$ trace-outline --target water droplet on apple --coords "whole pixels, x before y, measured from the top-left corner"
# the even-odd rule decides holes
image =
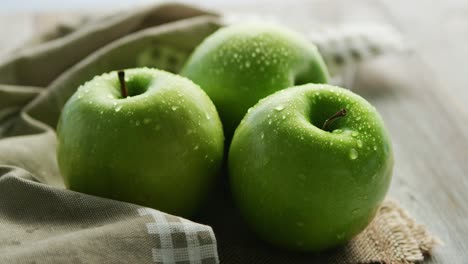
[[[87,89],[83,91],[86,93],[89,93],[89,89]]]
[[[170,108],[174,111],[175,111],[179,108],[177,106],[173,106]]]
[[[103,110],[102,110],[98,113],[103,114]]]
[[[117,105],[115,108],[115,112],[119,112],[122,108],[122,105]]]
[[[337,236],[336,236],[338,240],[340,240],[344,239],[345,233],[339,233],[341,234],[337,234]]]
[[[248,68],[250,67],[250,62],[246,62],[245,67]]]
[[[270,126],[272,123],[272,121],[270,119],[268,123]]]
[[[361,116],[357,116],[356,119],[358,122],[361,118]]]
[[[283,120],[287,118],[286,117],[284,114],[282,117]]]
[[[376,151],[378,149],[376,145],[373,146],[374,151]]]
[[[149,118],[144,118],[143,123],[146,124],[150,123],[151,121],[151,119]]]
[[[279,105],[274,108],[276,111],[281,111],[285,108],[284,107],[283,105]]]
[[[81,99],[82,98],[82,94],[81,93],[78,95],[78,99]]]
[[[336,134],[340,134],[344,131],[340,129],[336,129],[332,131],[332,133]]]
[[[158,123],[154,128],[154,130],[159,131],[161,127]]]
[[[359,134],[359,132],[355,131],[354,130],[351,134],[352,137],[357,137]]]
[[[212,119],[211,118],[209,114],[206,114],[206,119],[208,120]]]
[[[196,145],[194,148],[194,150],[198,150],[199,149],[199,145]]]
[[[357,146],[360,148],[362,148],[363,144],[361,140],[357,140]]]
[[[306,178],[305,174],[301,173],[299,175],[298,173],[298,178],[302,180],[305,180]]]
[[[265,138],[264,137],[264,133],[262,131],[261,135],[261,139]]]
[[[135,123],[136,126],[140,126],[140,121],[137,120]]]
[[[357,159],[358,155],[358,153],[356,149],[352,148],[349,153],[349,157],[352,161],[353,160]]]
[[[354,215],[358,213],[360,210],[359,208],[354,208],[356,209],[353,209],[351,213]]]

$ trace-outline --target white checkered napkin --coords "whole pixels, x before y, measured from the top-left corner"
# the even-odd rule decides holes
[[[214,264],[219,263],[216,241],[213,230],[209,226],[203,225],[178,217],[171,215],[149,208],[139,208],[138,212],[141,216],[150,215],[155,220],[146,224],[149,235],[152,236],[155,242],[155,246],[152,250],[153,262],[160,264],[167,264],[169,263],[184,264],[192,263],[197,264]]]

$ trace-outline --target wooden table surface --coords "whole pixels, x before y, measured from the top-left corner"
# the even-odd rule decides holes
[[[392,136],[396,162],[393,181],[389,196],[401,203],[417,221],[426,225],[430,231],[443,241],[443,246],[436,247],[433,254],[425,263],[468,263],[468,133],[465,127],[468,123],[468,2],[455,0],[445,1],[426,1],[358,0],[354,1],[340,0],[239,1],[233,2],[208,1],[200,3],[204,7],[223,12],[241,12],[256,13],[274,17],[300,31],[306,31],[317,25],[354,22],[390,23],[404,34],[404,39],[413,47],[414,53],[383,58],[359,67],[354,87],[355,91],[370,100],[381,113]],[[0,56],[7,53],[22,43],[37,31],[65,16],[55,13],[0,13]]]

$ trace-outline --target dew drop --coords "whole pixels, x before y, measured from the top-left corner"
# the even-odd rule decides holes
[[[282,117],[283,120],[287,118],[286,117],[284,114]]]
[[[136,126],[140,126],[140,121],[137,120],[135,123]]]
[[[349,153],[349,157],[352,161],[353,160],[357,159],[358,155],[358,153],[356,149],[352,148]]]
[[[122,108],[122,105],[117,105],[115,108],[115,112],[119,112]]]
[[[336,134],[340,134],[344,131],[340,129],[336,129],[332,131],[332,133]]]
[[[355,131],[354,130],[351,134],[352,137],[357,137],[359,134],[359,132]]]
[[[158,123],[154,128],[155,131],[159,131],[161,127]]]
[[[173,106],[170,108],[174,111],[175,111],[179,108],[177,106]]]
[[[361,140],[357,140],[357,146],[360,148],[362,148],[363,144]]]
[[[376,151],[378,149],[376,145],[373,146],[374,151]]]
[[[149,118],[145,118],[143,121],[144,124],[147,124],[151,122],[151,119]]]
[[[358,122],[361,118],[361,116],[357,116],[356,119]]]
[[[274,108],[276,111],[281,111],[285,108],[284,107],[283,105],[279,105]]]
[[[206,119],[208,120],[212,119],[211,118],[209,114],[206,114]]]
[[[345,234],[343,233],[339,233],[341,234],[337,234],[337,236],[336,236],[338,240],[342,240],[344,238]]]
[[[199,145],[196,145],[194,148],[194,150],[198,150],[199,149]]]
[[[306,178],[304,174],[303,173],[299,173],[301,174],[298,174],[298,178],[302,180],[305,180]]]
[[[261,135],[261,139],[265,138],[264,137],[264,133],[262,131]]]

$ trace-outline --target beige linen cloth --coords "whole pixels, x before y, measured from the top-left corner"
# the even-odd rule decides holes
[[[96,75],[113,70],[141,66],[155,67],[177,72],[195,46],[221,26],[217,15],[190,7],[176,4],[164,4],[84,21],[73,27],[58,27],[53,31],[41,35],[28,45],[0,59],[0,263],[219,263],[338,263],[409,263],[421,261],[434,245],[436,240],[422,226],[417,224],[394,202],[386,201],[372,224],[362,233],[345,246],[318,254],[303,254],[282,251],[258,241],[243,224],[230,198],[223,173],[218,186],[204,209],[191,221],[152,209],[66,190],[57,167],[55,126],[62,107],[80,84]]]

